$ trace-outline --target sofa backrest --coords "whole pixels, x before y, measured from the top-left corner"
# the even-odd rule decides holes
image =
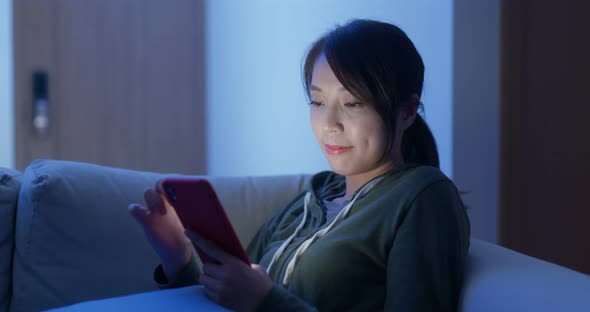
[[[127,206],[133,202],[143,203],[142,192],[167,174],[134,171],[83,163],[48,160],[39,160],[32,163],[24,172],[16,220],[16,244],[14,255],[13,291],[11,302],[11,311],[35,311],[84,301],[152,290],[156,289],[152,276],[153,270],[158,263],[158,258],[146,241],[142,230],[128,213]],[[243,245],[247,245],[259,228],[276,208],[285,204],[303,189],[309,177],[300,176],[255,177],[207,177],[215,189]]]
[[[12,263],[12,257],[14,246],[14,223],[18,199],[18,195],[21,185],[22,177],[22,173],[15,170],[4,168],[0,168],[0,312],[7,311],[11,293]]]
[[[127,212],[127,205],[132,202],[143,203],[142,194],[144,189],[155,184],[156,180],[168,175],[127,170],[73,162],[40,160],[32,163],[23,175],[15,171],[0,169],[0,284],[0,312],[4,312],[9,303],[5,297],[11,295],[10,311],[37,311],[84,301],[147,291],[156,289],[151,276],[158,259],[145,240],[143,232]],[[472,239],[468,258],[466,279],[463,289],[460,311],[586,311],[590,303],[590,277],[492,244]],[[273,177],[208,177],[216,190],[244,246],[248,243],[273,211],[293,198],[308,182],[310,176],[277,176]],[[13,247],[13,232],[16,236],[12,269],[9,262]],[[12,275],[12,295],[10,291],[10,271]],[[19,187],[18,210],[16,208]]]

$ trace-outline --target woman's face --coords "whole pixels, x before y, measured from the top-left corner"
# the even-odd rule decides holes
[[[315,136],[333,171],[343,176],[376,176],[390,168],[392,164],[380,162],[387,144],[384,125],[382,119],[370,106],[351,95],[338,80],[331,69],[323,53],[315,63],[310,88],[311,123]]]

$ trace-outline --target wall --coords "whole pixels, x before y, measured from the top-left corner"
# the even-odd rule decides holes
[[[208,173],[214,175],[253,175],[295,173],[311,173],[329,168],[311,132],[300,74],[300,66],[306,47],[316,38],[334,25],[354,17],[379,19],[397,24],[409,34],[426,62],[426,78],[423,97],[426,109],[426,117],[438,141],[443,171],[454,179],[461,190],[470,192],[463,197],[469,207],[473,236],[491,241],[497,241],[498,187],[498,33],[499,0],[471,2],[466,0],[372,1],[338,0],[314,1],[274,1],[268,0],[246,1],[217,0],[206,2],[207,35],[206,100],[208,104],[206,120]],[[11,32],[11,1],[0,1],[0,166],[13,167],[12,67]]]
[[[499,31],[500,27],[499,16],[499,0],[474,1],[466,0],[455,0],[454,21],[454,35],[453,118],[453,177],[460,190],[467,193],[462,197],[467,206],[471,222],[472,236],[496,243],[498,238],[499,184]]]
[[[590,106],[587,98],[590,46],[587,31],[590,27],[590,1],[577,1],[559,2],[547,0],[525,1],[518,2],[503,0],[501,27],[501,132],[500,182],[500,243],[508,248],[576,270],[590,275],[590,244],[588,244],[590,212],[588,200],[588,178],[590,174],[590,147],[588,143]]]
[[[207,67],[206,71],[207,91],[208,173],[214,175],[253,175],[299,173],[312,173],[329,168],[315,141],[310,127],[307,107],[301,80],[300,66],[307,46],[320,35],[335,25],[353,18],[371,18],[395,23],[405,30],[421,53],[426,65],[426,74],[423,98],[427,119],[439,144],[442,170],[452,176],[452,30],[453,0],[390,1],[384,0],[275,1],[269,0],[247,1],[215,0],[207,2],[206,15],[207,22],[206,47]]]
[[[0,1],[0,167],[5,167],[14,168],[14,127],[13,104],[13,83],[12,72],[13,68],[12,53],[12,0]]]

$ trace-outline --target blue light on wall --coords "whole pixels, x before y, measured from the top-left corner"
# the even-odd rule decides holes
[[[7,1],[0,1],[0,167],[14,168],[15,164],[14,157],[14,125],[13,102],[13,80],[12,75],[13,71],[12,50],[12,0]]]
[[[256,175],[302,173],[310,173],[330,169],[313,136],[309,121],[309,113],[301,81],[301,61],[308,45],[327,30],[352,18],[370,18],[393,23],[401,27],[415,43],[426,64],[426,73],[423,97],[427,120],[438,142],[442,170],[450,176],[452,172],[452,22],[453,2],[449,0],[389,1],[368,0],[290,1],[274,1],[268,0],[246,1],[216,0],[207,2],[206,27],[207,141],[208,175]]]

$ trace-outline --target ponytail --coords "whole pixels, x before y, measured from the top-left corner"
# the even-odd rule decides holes
[[[404,160],[407,163],[415,163],[439,168],[439,158],[435,140],[428,126],[420,114],[416,114],[416,117],[411,126],[406,129],[403,136],[401,149]]]

